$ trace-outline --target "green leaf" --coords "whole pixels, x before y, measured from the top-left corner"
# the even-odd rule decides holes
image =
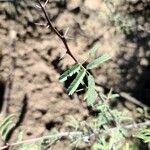
[[[118,94],[111,94],[109,95],[108,95],[107,99],[112,101],[116,101],[119,96],[120,98],[120,95]]]
[[[68,120],[66,124],[67,127],[69,127],[73,128],[77,131],[79,129],[80,125],[78,120],[72,116],[68,116],[67,120]]]
[[[3,131],[2,136],[2,137],[5,142],[10,132],[14,127],[15,125],[11,122],[9,123],[12,123],[8,125],[5,131]]]
[[[113,94],[109,96],[109,99],[114,99],[120,97],[120,95],[118,94]]]
[[[140,131],[135,135],[134,136],[141,139],[146,143],[150,142],[150,128],[146,129],[140,129]]]
[[[25,132],[26,131],[22,130],[18,133],[17,138],[17,142],[19,142],[23,140],[23,137]]]
[[[124,121],[128,122],[132,122],[133,120],[133,118],[132,118],[125,113],[117,110],[118,109],[113,109],[115,110],[111,110],[111,114],[113,114],[113,115],[116,119],[117,121],[121,123],[122,122],[126,122]]]
[[[71,76],[80,70],[80,65],[78,64],[76,64],[72,66],[68,69],[61,75],[59,79],[61,81],[59,82],[63,82],[66,81],[68,76]]]
[[[10,119],[11,121],[14,115],[9,115],[9,117],[8,115],[0,125],[0,129],[1,131],[3,127],[8,121],[9,123]]]
[[[24,144],[19,148],[17,149],[20,150],[39,150],[39,145],[35,143],[36,144]]]
[[[88,69],[92,69],[97,67],[99,65],[111,59],[111,57],[109,55],[105,54],[101,56],[96,59],[92,62],[88,64],[86,68]]]
[[[14,115],[9,115],[11,116],[6,117],[2,123],[1,122],[0,128],[0,132],[3,140],[5,141],[9,133],[15,125],[12,120],[12,119]]]
[[[83,140],[82,135],[77,135],[79,136],[71,136],[70,138],[71,144],[77,148],[77,146],[78,148],[80,144],[81,146],[82,140]]]
[[[117,127],[111,132],[109,142],[109,148],[110,150],[113,149],[113,148],[115,144],[115,149],[117,150],[121,149],[122,144],[121,146],[121,144],[124,139],[124,137],[127,137],[127,132],[128,134],[127,130],[121,127]]]
[[[82,81],[86,73],[86,70],[84,69],[82,69],[78,74],[71,84],[70,85],[67,91],[68,91],[69,95],[71,95],[75,92],[79,85]]]
[[[130,146],[129,143],[126,143],[125,148],[124,146],[124,150],[130,150]]]
[[[103,135],[99,140],[97,144],[96,142],[93,146],[93,150],[110,150],[109,147],[109,145],[106,141],[105,137]]]
[[[95,88],[95,84],[94,77],[91,75],[89,75],[88,78],[88,90],[86,96],[85,100],[86,99],[87,99],[87,103],[89,106],[93,106],[94,103],[97,95]]]
[[[97,44],[93,47],[92,48],[89,52],[88,54],[91,56],[95,54],[99,48],[100,46],[101,45]]]

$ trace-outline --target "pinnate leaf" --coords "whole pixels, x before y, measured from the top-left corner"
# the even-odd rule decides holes
[[[82,69],[78,74],[71,84],[70,85],[67,91],[68,91],[68,94],[71,95],[75,92],[79,85],[82,81],[86,73],[86,70],[84,69]]]
[[[88,64],[86,68],[88,69],[92,69],[97,67],[99,65],[111,59],[111,57],[109,55],[105,54],[101,56],[96,59],[92,62]]]
[[[100,46],[101,45],[97,44],[93,47],[92,47],[88,54],[91,56],[95,54],[99,48]]]
[[[136,135],[133,135],[136,137],[142,139],[145,143],[149,143],[150,141],[150,128],[145,128],[147,129],[140,129]]]
[[[7,117],[2,121],[2,123],[0,125],[0,133],[2,137],[3,140],[5,141],[6,140],[9,133],[15,125],[12,120],[14,116],[15,115],[11,115]]]
[[[88,91],[87,91],[85,99],[87,100],[87,104],[90,106],[93,106],[94,103],[97,95],[95,88],[95,84],[94,77],[91,75],[89,75],[88,78]]]
[[[59,79],[61,81],[59,82],[63,82],[66,81],[68,76],[71,76],[80,70],[80,65],[78,64],[76,64],[74,65],[68,69],[61,75]]]

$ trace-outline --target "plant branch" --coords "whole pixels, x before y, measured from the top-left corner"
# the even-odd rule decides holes
[[[6,146],[0,147],[0,150],[3,150],[14,146],[18,146],[24,144],[30,144],[35,142],[45,140],[43,139],[48,139],[56,137],[58,137],[58,140],[60,138],[72,136],[77,136],[82,134],[82,132],[64,132],[60,133],[47,136],[45,136],[37,138],[25,140],[13,143],[7,143]]]
[[[107,110],[113,119],[113,123],[116,127],[120,125],[118,121],[116,119],[114,115],[108,107]],[[107,105],[108,106],[104,99],[101,97],[100,92],[97,91],[99,99],[103,102],[103,104]]]
[[[66,37],[59,32],[53,25],[51,21],[45,8],[46,7],[42,5],[40,1],[41,0],[37,0],[37,1],[43,12],[48,24],[51,29],[60,39],[63,43],[67,51],[67,52],[77,64],[78,62],[78,61],[72,53],[67,43]]]
[[[73,132],[63,132],[47,136],[45,136],[37,138],[25,140],[13,143],[7,143],[6,146],[0,147],[0,150],[3,150],[14,146],[18,146],[24,144],[30,144],[36,142],[41,141],[45,139],[50,139],[56,137],[59,139],[65,137],[82,136],[80,135],[84,135],[84,133],[80,131],[77,131]],[[83,136],[83,140],[85,138],[85,139],[93,137],[100,134],[107,134],[114,131],[117,128],[115,127],[116,128],[111,128],[106,131],[102,130],[94,132],[87,136],[85,134],[85,137]],[[146,120],[148,121],[144,122],[136,124],[137,123],[133,124],[131,124],[129,125],[123,127],[127,129],[140,128],[145,126],[149,126],[150,124],[150,120]]]
[[[134,97],[133,97],[127,93],[125,92],[120,92],[120,94],[119,92],[120,96],[126,100],[127,100],[132,103],[136,105],[144,108],[145,106],[147,109],[148,106],[138,100]]]

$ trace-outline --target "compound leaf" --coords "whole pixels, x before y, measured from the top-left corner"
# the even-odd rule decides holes
[[[76,64],[74,65],[68,69],[61,75],[59,79],[61,81],[59,82],[63,82],[66,81],[68,76],[71,76],[80,70],[80,65],[78,64]]]
[[[2,137],[4,141],[6,140],[11,130],[14,128],[15,124],[13,122],[9,122],[11,123],[7,126],[6,130],[3,130]]]
[[[14,115],[9,115],[11,116],[6,117],[0,125],[0,133],[1,135],[3,140],[5,141],[6,140],[9,133],[15,125],[12,120],[12,119]]]
[[[71,84],[70,85],[67,91],[68,91],[69,95],[71,95],[75,92],[79,85],[82,81],[86,73],[86,70],[84,69],[82,69],[78,74]]]
[[[111,57],[109,55],[105,54],[101,56],[96,59],[92,62],[88,64],[86,68],[88,69],[92,69],[97,67],[99,65],[111,59]]]
[[[94,77],[91,75],[89,75],[88,78],[88,89],[85,99],[87,100],[87,104],[90,106],[93,106],[94,103],[97,95],[95,88],[95,84]]]
[[[100,47],[99,44],[97,44],[93,47],[92,47],[88,54],[91,56],[95,54],[99,48]]]
[[[66,124],[67,127],[69,127],[73,128],[77,131],[79,129],[80,125],[79,121],[75,118],[72,116],[68,116],[67,120],[68,120]]]
[[[6,117],[0,125],[0,130],[2,130],[3,126],[8,122],[11,120],[13,120],[11,119],[15,116],[14,115],[10,115]]]
[[[134,136],[141,139],[146,143],[149,143],[150,141],[150,128],[146,128],[148,129],[140,129],[140,131],[135,135]]]
[[[19,142],[23,140],[24,134],[24,132],[26,131],[22,130],[18,133],[17,138],[17,142]]]

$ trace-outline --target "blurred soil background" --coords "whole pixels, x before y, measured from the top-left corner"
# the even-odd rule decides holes
[[[24,0],[14,0],[14,2],[0,2],[0,102],[0,106],[1,112],[5,111],[9,114],[15,114],[17,125],[13,132],[10,140],[13,140],[20,129],[25,130],[25,139],[45,135],[55,128],[63,132],[68,115],[72,115],[80,120],[84,120],[93,115],[83,100],[84,92],[75,94],[70,98],[66,93],[66,88],[68,83],[64,84],[60,83],[58,79],[61,73],[69,66],[75,63],[68,55],[61,59],[62,56],[65,52],[63,45],[56,35],[49,29],[43,26],[38,25],[46,23],[42,11],[36,7],[36,1]],[[118,13],[124,17],[120,19],[127,24],[123,25],[117,22],[110,13],[110,9],[103,0],[49,0],[46,8],[53,23],[62,33],[68,30],[68,35],[71,39],[68,40],[68,44],[72,52],[78,60],[82,61],[86,59],[86,53],[95,45],[99,44],[99,49],[95,56],[95,58],[102,54],[106,53],[112,56],[112,61],[95,70],[92,72],[96,79],[97,88],[105,93],[109,92],[111,88],[118,93],[126,93],[145,104],[150,106],[150,0],[131,0],[113,1],[114,5]],[[122,96],[117,105],[122,111],[122,109],[133,114],[137,106],[127,100]],[[56,145],[53,149],[60,150],[69,150],[73,148],[65,141]],[[4,100],[7,96],[8,102],[6,109]],[[82,149],[88,149],[83,147]]]

